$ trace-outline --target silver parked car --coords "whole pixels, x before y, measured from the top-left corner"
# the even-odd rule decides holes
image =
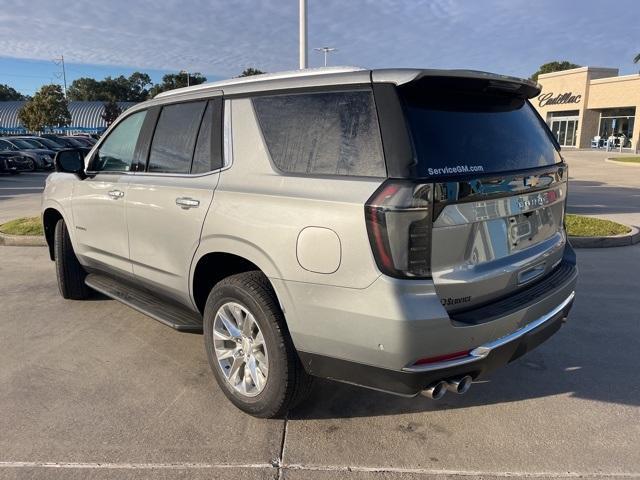
[[[258,417],[279,417],[303,399],[314,377],[323,377],[410,397],[422,392],[434,398],[467,391],[472,381],[528,352],[557,331],[571,309],[577,277],[576,260],[563,228],[568,174],[554,138],[527,99],[539,95],[539,86],[531,81],[479,72],[407,69],[373,70],[331,68],[236,79],[166,92],[123,113],[85,157],[81,149],[58,152],[55,173],[48,177],[43,200],[43,222],[62,297],[83,300],[95,289],[181,331],[203,332],[208,359],[220,388],[237,407]]]

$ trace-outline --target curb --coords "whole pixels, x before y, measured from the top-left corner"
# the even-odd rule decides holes
[[[612,158],[607,158],[606,157],[605,162],[614,164],[627,166],[640,167],[640,163],[628,162],[624,162],[615,160],[616,156]]]
[[[44,236],[17,235],[13,235],[5,234],[0,232],[0,245],[9,246],[47,246],[47,244]]]
[[[581,237],[569,236],[569,241],[572,247],[577,248],[605,248],[612,247],[629,246],[635,244],[640,243],[640,229],[630,226],[631,232],[623,235],[600,237]]]

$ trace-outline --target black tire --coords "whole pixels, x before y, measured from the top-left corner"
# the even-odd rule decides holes
[[[228,277],[218,283],[209,294],[204,313],[204,325],[205,347],[209,363],[218,384],[230,401],[240,409],[249,414],[261,418],[281,418],[309,394],[313,378],[307,374],[299,359],[290,337],[284,318],[274,291],[265,275],[258,271],[250,271]],[[255,396],[250,397],[240,393],[228,382],[215,354],[213,335],[214,319],[220,307],[229,302],[234,302],[247,309],[253,316],[263,336],[268,355],[268,375],[262,391]]]
[[[90,290],[85,283],[86,272],[79,262],[74,252],[64,220],[60,219],[56,224],[54,236],[54,249],[57,279],[59,290],[63,298],[67,299],[82,300],[88,298],[90,294]]]

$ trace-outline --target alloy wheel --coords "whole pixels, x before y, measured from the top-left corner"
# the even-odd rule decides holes
[[[213,326],[213,336],[215,356],[226,381],[239,393],[244,396],[253,397],[259,394],[265,387],[268,376],[268,353],[262,332],[254,317],[248,309],[239,303],[229,302],[222,305],[216,313]]]

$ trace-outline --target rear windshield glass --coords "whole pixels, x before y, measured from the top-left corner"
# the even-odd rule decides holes
[[[493,173],[552,165],[561,160],[547,128],[527,100],[502,91],[492,91],[486,88],[486,82],[441,80],[422,80],[399,89],[417,156],[417,175],[421,177],[430,176],[449,176]]]

